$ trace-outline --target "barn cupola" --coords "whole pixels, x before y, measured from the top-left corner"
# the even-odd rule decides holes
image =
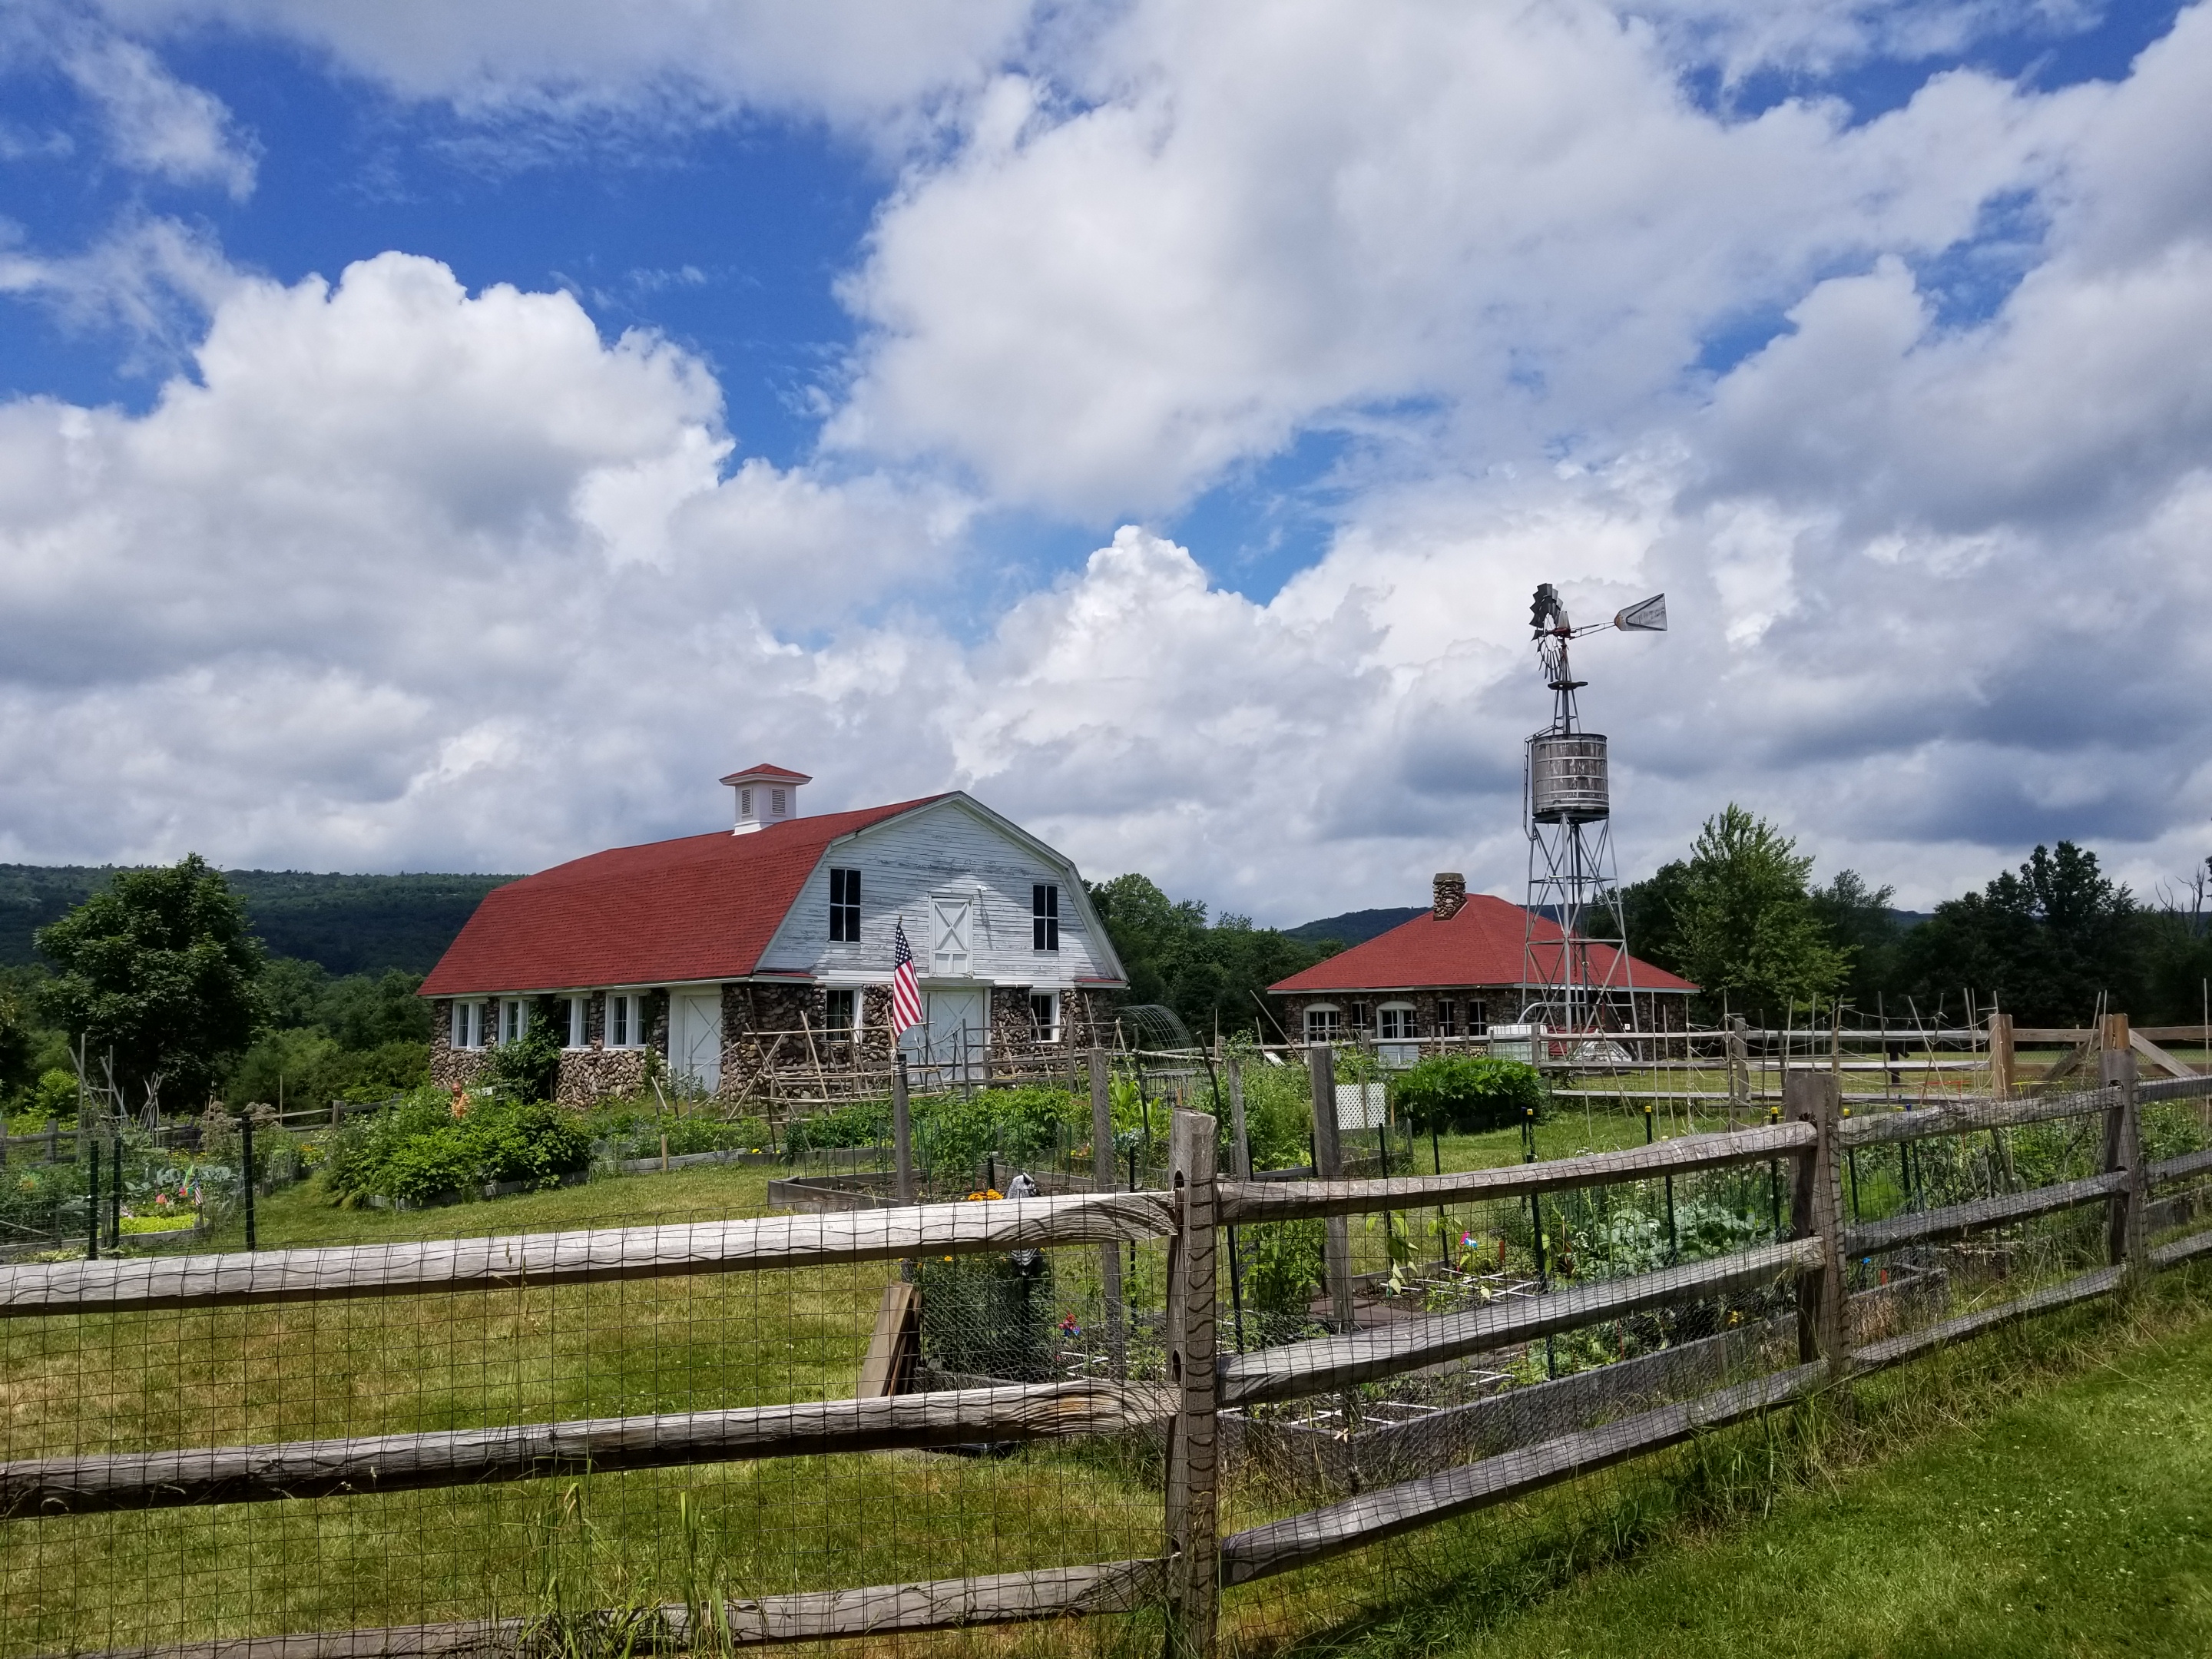
[[[798,796],[800,787],[811,781],[809,776],[771,765],[762,764],[724,776],[720,781],[735,791],[735,835],[749,834],[799,816]]]

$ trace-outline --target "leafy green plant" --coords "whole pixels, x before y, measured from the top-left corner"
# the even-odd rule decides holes
[[[484,1069],[483,1080],[511,1102],[549,1102],[556,1096],[562,1048],[550,1010],[534,1010],[523,1035],[515,1041],[501,1043],[490,1051]]]
[[[588,1166],[592,1142],[580,1115],[544,1102],[474,1101],[457,1115],[451,1097],[431,1087],[374,1116],[350,1123],[336,1136],[325,1162],[326,1188],[340,1202],[373,1195],[415,1203],[488,1183],[519,1182],[545,1188]]]
[[[1540,1073],[1526,1063],[1488,1056],[1449,1055],[1425,1058],[1398,1077],[1392,1085],[1397,1109],[1420,1131],[1478,1132],[1516,1125],[1533,1109],[1540,1118],[1548,1115],[1549,1099]]]
[[[1322,1282],[1324,1267],[1325,1223],[1316,1219],[1277,1223],[1250,1230],[1253,1241],[1247,1287],[1254,1308],[1265,1314],[1304,1314]]]

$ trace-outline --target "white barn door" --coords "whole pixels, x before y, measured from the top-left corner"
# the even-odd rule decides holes
[[[963,978],[971,974],[973,957],[974,898],[969,895],[933,895],[930,900],[933,925],[933,948],[931,972],[933,976]]]
[[[696,990],[678,990],[672,994],[670,1017],[670,1048],[672,1068],[679,1079],[689,1080],[710,1095],[719,1089],[721,1052],[721,994],[719,987]]]

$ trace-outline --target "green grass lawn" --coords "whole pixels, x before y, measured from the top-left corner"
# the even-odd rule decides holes
[[[2077,1322],[2070,1346],[2034,1334],[1993,1339],[1936,1364],[1863,1384],[1869,1417],[1964,1418],[1936,1433],[1904,1433],[1872,1464],[1814,1476],[1718,1524],[1691,1510],[1623,1548],[1640,1515],[1678,1503],[1710,1474],[1696,1454],[1678,1454],[1666,1499],[1626,1470],[1600,1480],[1611,1492],[1559,1493],[1490,1518],[1491,1531],[1578,1540],[1587,1553],[1625,1557],[1595,1571],[1540,1571],[1530,1555],[1470,1549],[1468,1579],[1434,1588],[1409,1616],[1383,1615],[1363,1634],[1331,1640],[1332,1651],[1364,1659],[1504,1659],[1649,1654],[1850,1659],[2212,1653],[2212,1318],[2168,1289],[2162,1334],[2131,1339],[2123,1318],[2107,1312]],[[2004,1374],[2006,1344],[2070,1348],[2063,1380]],[[1987,1383],[2014,1401],[1993,1411],[1976,1408],[1974,1389]],[[1741,1435],[1717,1437],[1706,1455],[1739,1442]]]

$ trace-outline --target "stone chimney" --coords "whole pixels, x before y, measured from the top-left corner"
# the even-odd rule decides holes
[[[1433,878],[1432,913],[1435,920],[1443,921],[1450,920],[1466,903],[1467,894],[1465,877],[1458,872],[1437,872]]]

